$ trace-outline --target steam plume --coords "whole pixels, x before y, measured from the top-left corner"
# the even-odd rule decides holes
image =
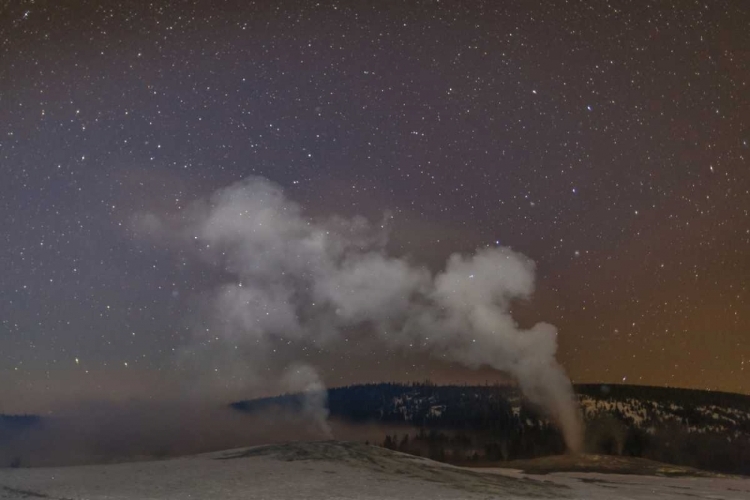
[[[326,437],[330,438],[332,435],[331,429],[327,421],[329,413],[327,406],[328,399],[326,389],[317,372],[313,367],[303,364],[298,364],[288,368],[284,377],[285,384],[289,391],[296,393],[300,393],[302,398],[302,412],[303,416],[311,420]]]
[[[286,197],[279,186],[255,176],[216,192],[207,203],[194,203],[189,223],[181,225],[181,236],[193,241],[235,279],[218,288],[213,296],[213,307],[224,335],[251,341],[259,353],[277,336],[326,343],[338,339],[342,329],[365,325],[384,342],[399,347],[414,346],[472,367],[488,366],[513,374],[526,396],[547,411],[562,429],[568,448],[576,452],[580,447],[582,430],[570,382],[555,358],[557,328],[541,322],[526,330],[520,329],[508,310],[513,299],[530,297],[534,288],[534,263],[523,255],[506,248],[481,249],[471,256],[452,254],[442,272],[436,274],[403,258],[392,257],[385,252],[386,233],[371,226],[365,219],[336,217],[318,221],[304,216],[300,207]],[[321,389],[316,383],[312,395]]]

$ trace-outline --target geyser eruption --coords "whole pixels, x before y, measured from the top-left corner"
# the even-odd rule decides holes
[[[435,276],[431,283],[428,306],[410,316],[407,328],[415,333],[429,331],[432,348],[469,367],[489,366],[511,374],[516,378],[522,391],[530,401],[542,407],[556,422],[562,431],[568,448],[572,452],[580,451],[583,436],[581,419],[572,386],[562,367],[555,359],[557,347],[557,330],[552,324],[538,323],[529,329],[520,329],[510,314],[510,303],[514,298],[529,298],[534,288],[534,262],[522,255],[507,248],[479,249],[473,256],[451,255],[444,271]]]
[[[328,438],[332,438],[332,432],[327,420],[329,413],[328,406],[328,398],[327,391],[317,372],[312,366],[304,364],[291,365],[287,370],[283,378],[284,385],[290,392],[299,393],[302,400],[302,412],[303,416],[311,420],[322,433]]]
[[[481,249],[469,256],[454,254],[448,260],[444,270],[436,274],[406,259],[389,256],[385,250],[386,234],[359,217],[315,220],[304,216],[299,206],[285,197],[280,187],[263,178],[253,177],[216,192],[207,202],[193,204],[188,217],[175,222],[179,237],[198,242],[201,252],[235,278],[219,287],[213,295],[213,306],[223,333],[234,341],[249,340],[259,353],[277,337],[329,344],[340,338],[340,330],[358,327],[378,336],[381,341],[395,347],[413,346],[471,367],[489,366],[513,374],[527,398],[545,410],[559,425],[571,452],[580,450],[582,430],[572,386],[555,357],[557,346],[555,327],[543,322],[522,330],[510,315],[511,300],[530,297],[534,288],[534,263],[523,255],[503,247]],[[171,224],[154,224],[154,217],[147,217],[148,230],[167,229]],[[310,394],[320,393],[318,385]]]

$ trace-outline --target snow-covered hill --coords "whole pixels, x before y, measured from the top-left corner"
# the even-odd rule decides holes
[[[362,444],[329,441],[256,447],[161,461],[58,468],[0,469],[0,500],[40,498],[78,500],[185,499],[399,499],[518,499],[537,498],[600,499],[677,499],[689,494],[693,498],[734,499],[750,499],[750,480],[734,478],[677,478],[591,473],[555,473],[539,476],[508,469],[465,469]]]
[[[728,439],[734,439],[750,433],[750,412],[742,409],[712,405],[699,405],[689,406],[682,404],[645,399],[627,398],[620,400],[595,398],[587,395],[579,395],[580,404],[585,419],[591,421],[603,415],[612,415],[616,416],[629,425],[644,429],[651,433],[655,432],[657,428],[667,425],[675,425],[683,427],[688,433],[721,433],[726,435]]]
[[[581,393],[577,395],[584,421],[593,421],[604,416],[612,416],[630,426],[643,429],[653,433],[656,429],[668,426],[679,426],[691,433],[723,433],[730,439],[750,434],[750,397],[735,395],[742,404],[735,406],[722,406],[715,404],[696,404],[667,397],[636,397],[614,394],[606,390],[599,394]],[[481,387],[467,387],[462,390],[459,398],[444,393],[438,388],[415,386],[384,402],[381,414],[402,416],[404,421],[420,425],[426,422],[438,422],[449,410],[456,411],[456,407],[481,406],[482,402],[491,404],[493,399],[505,399],[514,417],[519,418],[524,413],[522,424],[537,425],[545,419],[534,412],[523,412],[522,398],[513,389],[505,388],[498,394],[494,388]],[[668,394],[671,389],[664,389],[664,394]],[[700,393],[704,391],[683,391]]]

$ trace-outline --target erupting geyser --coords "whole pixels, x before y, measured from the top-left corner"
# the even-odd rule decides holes
[[[581,424],[571,385],[556,357],[556,328],[543,322],[521,330],[510,314],[510,301],[531,296],[534,288],[534,264],[530,259],[505,247],[483,248],[470,255],[451,255],[443,271],[436,274],[402,257],[389,256],[386,251],[387,232],[374,228],[362,217],[313,220],[303,215],[300,206],[286,198],[280,187],[263,178],[252,177],[215,193],[208,201],[192,205],[188,222],[147,218],[149,231],[175,230],[179,236],[195,242],[234,278],[216,289],[212,301],[218,330],[234,342],[251,341],[256,355],[262,355],[275,336],[335,347],[343,328],[361,327],[393,347],[416,347],[469,367],[489,366],[513,374],[527,398],[547,411],[563,431],[569,450],[580,450]]]

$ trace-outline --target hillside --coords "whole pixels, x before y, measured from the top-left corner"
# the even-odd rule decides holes
[[[438,386],[431,384],[401,384],[383,383],[334,388],[328,391],[330,416],[353,422],[376,422],[402,425],[404,430],[396,435],[383,436],[382,444],[387,447],[456,463],[524,459],[563,453],[564,445],[558,430],[511,386]],[[670,463],[730,473],[750,474],[750,396],[708,391],[624,385],[577,385],[575,389],[586,424],[585,448],[588,452],[639,457]],[[255,412],[275,407],[293,411],[302,407],[303,402],[296,394],[237,402],[231,406],[240,411]]]

